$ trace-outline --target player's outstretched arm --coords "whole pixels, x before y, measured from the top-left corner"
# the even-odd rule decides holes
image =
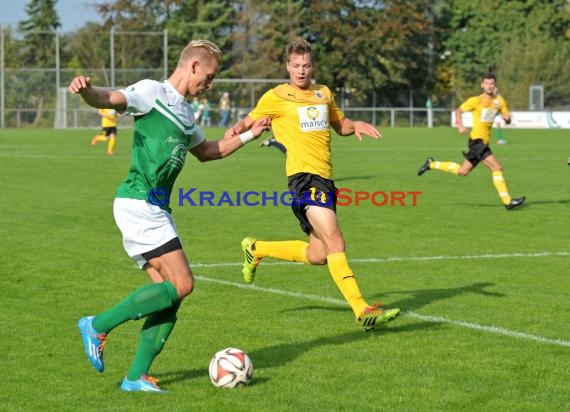
[[[457,110],[456,108],[455,115],[456,123],[459,133],[462,134],[466,133],[468,131],[466,127],[464,125],[462,119],[462,115],[463,111],[459,108]]]
[[[198,159],[203,162],[220,159],[228,156],[250,141],[255,139],[261,135],[264,131],[269,130],[271,122],[269,118],[261,118],[256,120],[248,131],[240,134],[232,134],[228,137],[229,132],[232,128],[228,129],[223,139],[212,141],[206,140],[189,151]]]
[[[251,128],[254,123],[253,119],[247,116],[237,122],[231,127],[227,129],[224,135],[224,139],[230,139],[234,136],[239,134],[245,132]]]
[[[331,122],[331,125],[338,134],[342,136],[349,136],[355,134],[360,141],[362,141],[362,136],[367,135],[375,139],[382,137],[382,136],[378,129],[373,125],[369,123],[361,121],[353,121],[347,118],[343,118],[342,120],[335,122]]]
[[[127,106],[127,101],[125,96],[120,92],[99,87],[95,87],[91,85],[91,79],[87,76],[81,75],[73,78],[69,85],[68,90],[73,94],[79,94],[88,105],[97,108],[113,108],[119,111],[124,111]]]

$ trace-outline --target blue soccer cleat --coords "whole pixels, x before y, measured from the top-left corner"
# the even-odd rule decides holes
[[[120,386],[120,390],[124,392],[148,392],[167,393],[167,391],[160,389],[157,384],[159,380],[150,376],[143,374],[139,380],[133,381],[128,380],[125,376]]]
[[[80,331],[85,349],[86,354],[90,362],[99,373],[104,371],[103,354],[107,334],[97,333],[93,327],[92,324],[94,316],[90,316],[88,317],[84,317],[80,319],[77,325]]]

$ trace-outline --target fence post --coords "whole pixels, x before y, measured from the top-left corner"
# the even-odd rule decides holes
[[[5,125],[5,98],[4,77],[4,72],[5,68],[4,59],[4,27],[0,25],[0,113],[0,128],[4,129]]]
[[[112,27],[110,33],[110,60],[111,82],[111,87],[114,88],[115,86],[115,58],[114,51],[115,53],[114,36],[115,31],[114,27]]]
[[[427,124],[428,128],[432,128],[433,126],[433,111],[431,98],[428,98],[426,102],[427,114]]]
[[[163,66],[164,64],[163,73],[164,79],[168,79],[168,32],[165,28],[163,31],[163,57],[164,61]]]

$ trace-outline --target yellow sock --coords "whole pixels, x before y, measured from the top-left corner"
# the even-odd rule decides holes
[[[97,137],[97,141],[100,142],[105,142],[107,139],[105,135],[98,135]]]
[[[503,204],[506,205],[511,202],[511,198],[509,194],[506,182],[503,175],[503,171],[492,171],[493,179],[493,183],[500,197]]]
[[[435,161],[430,164],[430,169],[434,169],[450,173],[456,174],[457,176],[460,165],[458,163],[454,162],[445,162]]]
[[[255,241],[255,249],[253,252],[254,256],[263,258],[264,257],[270,257],[282,260],[297,262],[309,263],[306,252],[309,244],[304,241],[292,240],[294,241]]]
[[[360,316],[368,305],[363,298],[360,291],[353,273],[348,264],[347,258],[345,252],[339,252],[327,255],[327,261],[330,272],[337,286],[346,300],[348,302],[356,317]]]
[[[107,153],[111,156],[114,152],[114,150],[116,142],[116,138],[113,136],[109,138],[109,140],[107,149]]]

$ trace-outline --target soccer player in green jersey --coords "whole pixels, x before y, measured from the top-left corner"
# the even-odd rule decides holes
[[[89,77],[77,76],[70,82],[69,91],[80,95],[86,103],[97,108],[111,108],[135,117],[131,167],[127,177],[118,187],[114,204],[114,217],[123,237],[124,248],[150,278],[151,283],[136,290],[124,299],[108,309],[95,315],[81,318],[78,324],[89,361],[99,373],[104,371],[103,352],[108,334],[126,321],[145,318],[137,351],[130,369],[119,387],[123,391],[141,391],[164,392],[148,374],[152,362],[161,351],[175,324],[180,303],[194,289],[194,278],[170,213],[169,200],[174,183],[185,162],[186,152],[190,153],[203,162],[226,157],[270,127],[267,117],[256,122],[250,132],[235,136],[231,139],[208,141],[195,123],[193,110],[186,97],[199,95],[212,87],[222,56],[220,49],[214,43],[204,40],[196,40],[189,43],[181,53],[177,66],[166,81],[142,80],[124,89],[115,91],[92,86]]]
[[[506,144],[507,142],[504,138],[504,132],[503,130],[506,123],[502,116],[500,114],[495,117],[494,127],[493,131],[494,130],[497,140],[497,144],[502,145]],[[495,87],[494,92],[495,96],[499,96],[499,89]]]
[[[468,152],[464,153],[465,159],[461,165],[455,162],[443,161],[437,161],[430,157],[425,162],[418,170],[419,177],[429,170],[437,170],[461,176],[466,176],[481,162],[491,170],[494,186],[503,204],[507,210],[511,210],[523,204],[525,200],[525,196],[518,198],[512,198],[509,193],[503,173],[503,168],[501,164],[491,151],[489,146],[491,138],[491,129],[496,116],[500,115],[507,125],[511,122],[511,116],[503,97],[495,94],[496,86],[496,79],[494,73],[486,73],[480,85],[484,93],[469,98],[457,108],[455,113],[458,130],[460,134],[465,134],[469,130],[463,125],[462,112],[472,112],[473,118],[473,126],[468,143]]]
[[[257,267],[263,258],[268,257],[317,265],[327,265],[333,280],[352,310],[359,325],[367,330],[396,318],[400,312],[398,308],[381,309],[379,303],[370,304],[363,298],[345,252],[345,241],[336,216],[336,188],[333,180],[331,154],[331,127],[341,136],[356,135],[361,141],[363,134],[378,139],[381,135],[374,125],[361,121],[353,121],[347,118],[337,105],[330,89],[324,85],[312,85],[313,63],[312,45],[303,39],[299,39],[288,45],[286,66],[289,73],[290,83],[277,86],[264,94],[251,112],[226,132],[226,138],[234,138],[237,134],[249,129],[259,119],[269,116],[275,138],[286,147],[286,171],[290,190],[293,194],[292,210],[309,240],[265,241],[247,237],[241,242],[244,255],[243,275],[246,283],[253,282]]]

